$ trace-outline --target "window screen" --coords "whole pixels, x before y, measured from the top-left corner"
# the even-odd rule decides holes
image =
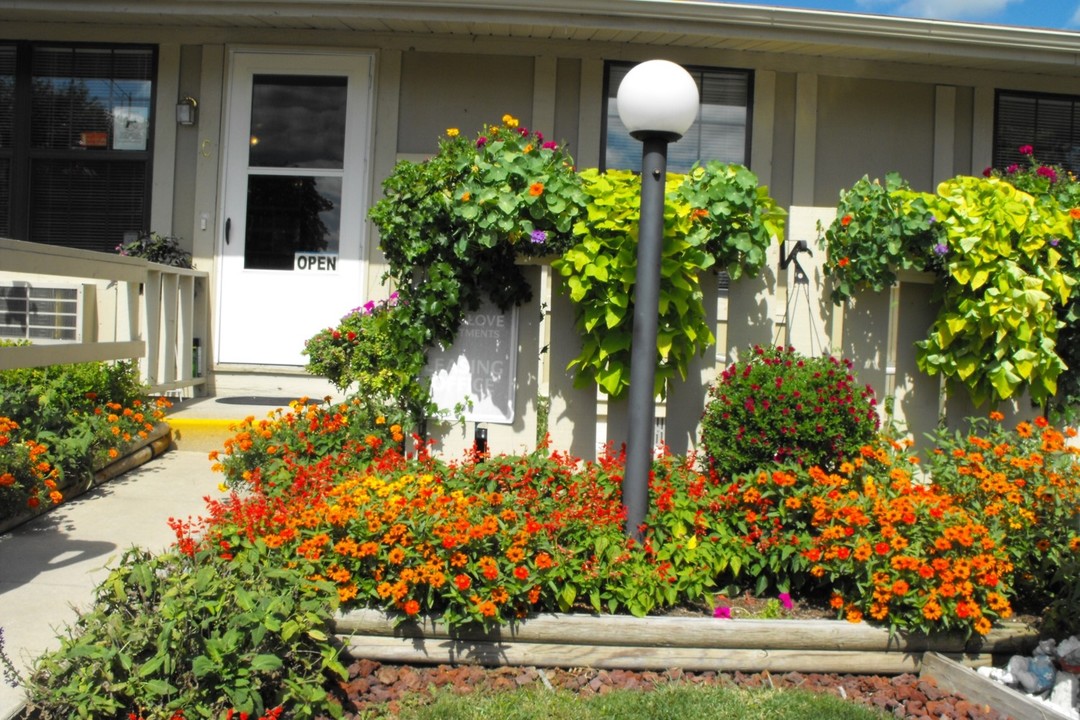
[[[697,83],[701,100],[698,118],[685,136],[668,147],[668,168],[674,172],[686,172],[697,162],[716,160],[727,163],[748,164],[751,72],[740,70],[687,68]],[[634,65],[609,62],[606,73],[606,108],[604,134],[604,151],[605,168],[640,170],[641,154],[641,143],[629,136],[619,117],[616,100],[619,84]]]
[[[1075,172],[1080,172],[1080,97],[1074,96],[1021,93],[1000,91],[997,95],[993,165],[998,168],[1004,168],[1012,164],[1026,164],[1027,160],[1017,149],[1028,144],[1034,148],[1034,155],[1040,162],[1062,166]]]

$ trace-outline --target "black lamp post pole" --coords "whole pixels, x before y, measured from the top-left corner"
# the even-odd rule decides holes
[[[640,527],[646,518],[649,502],[648,480],[652,464],[655,429],[655,381],[657,354],[660,270],[662,251],[668,134],[664,133],[643,133],[642,180],[631,356],[631,368],[628,403],[629,415],[625,474],[622,487],[622,499],[627,511],[625,531],[628,536],[641,539]]]

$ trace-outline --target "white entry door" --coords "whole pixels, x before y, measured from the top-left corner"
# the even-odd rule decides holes
[[[305,364],[304,341],[362,303],[364,290],[365,215],[368,195],[367,181],[372,95],[370,54],[277,53],[236,51],[231,56],[230,88],[228,98],[224,210],[219,231],[219,262],[217,363],[296,366]]]

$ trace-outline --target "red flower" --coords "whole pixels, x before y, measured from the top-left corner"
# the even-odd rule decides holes
[[[840,222],[843,227],[847,227],[852,222],[853,218],[851,214],[845,214],[840,220]]]
[[[403,609],[406,615],[415,615],[419,613],[420,607],[418,601],[414,600],[409,600],[404,604]]]
[[[466,574],[458,574],[454,579],[455,585],[459,591],[463,591],[468,590],[471,586],[471,580]]]
[[[838,260],[838,265],[840,268],[844,268],[848,266],[850,262],[849,258],[843,257]]]
[[[1022,155],[1029,156],[1033,154],[1034,150],[1032,145],[1023,145],[1018,148],[1018,152]]]

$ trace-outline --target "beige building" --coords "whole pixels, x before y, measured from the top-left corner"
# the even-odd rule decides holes
[[[640,146],[622,131],[612,101],[619,79],[634,63],[657,57],[679,62],[698,80],[702,98],[700,121],[671,151],[672,170],[709,158],[745,163],[783,206],[835,207],[838,192],[863,176],[898,171],[920,190],[942,179],[1016,161],[1020,144],[1034,144],[1041,159],[1080,168],[1080,33],[716,3],[661,0],[393,0],[168,0],[116,1],[8,0],[0,12],[0,237],[109,252],[127,236],[149,231],[180,237],[208,279],[204,304],[209,320],[199,341],[209,392],[252,374],[278,376],[301,367],[303,340],[369,299],[385,297],[377,236],[365,216],[397,160],[427,157],[448,126],[471,132],[510,113],[548,137],[566,142],[580,167],[632,167]],[[545,267],[529,268],[537,300],[518,314],[516,379],[510,417],[492,427],[493,446],[528,445],[535,434],[537,396],[550,396],[552,433],[585,454],[603,439],[605,411],[593,393],[573,389],[561,368],[576,354],[564,320],[570,309]],[[901,397],[917,385],[909,342],[927,327],[927,291],[892,299],[911,311],[906,321],[889,311],[890,298],[868,299],[840,324],[827,306],[808,313],[832,350],[854,357],[867,382]],[[776,270],[756,286],[735,286],[716,295],[719,349],[672,399],[681,412],[668,414],[668,439],[677,450],[693,444],[704,384],[733,351],[749,342],[797,336],[786,276]],[[936,383],[927,384],[926,401],[906,414],[918,424],[935,421],[942,405]]]

